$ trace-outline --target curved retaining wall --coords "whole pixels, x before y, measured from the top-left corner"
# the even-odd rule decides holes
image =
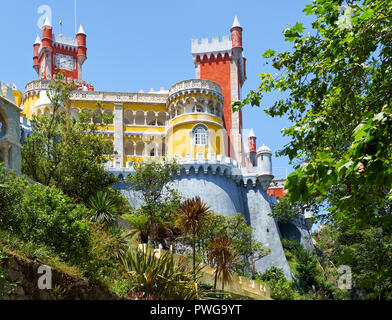
[[[198,196],[211,207],[211,209],[226,216],[230,216],[234,215],[238,212],[242,213],[247,222],[254,228],[254,238],[272,250],[269,254],[255,263],[257,271],[263,272],[273,266],[281,268],[288,279],[292,279],[291,272],[282,248],[279,229],[277,223],[273,217],[269,216],[273,205],[276,200],[264,191],[260,182],[253,183],[249,180],[245,186],[243,179],[235,179],[229,174],[221,174],[217,171],[214,175],[213,171],[196,170],[192,167],[187,170],[182,170],[173,179],[172,185],[183,197],[188,198]],[[140,197],[133,191],[127,190],[127,183],[117,183],[116,188],[121,189],[124,194],[129,198],[131,204],[136,208],[141,205]],[[125,177],[128,174],[121,174]]]

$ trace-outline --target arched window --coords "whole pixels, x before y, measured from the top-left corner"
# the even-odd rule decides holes
[[[143,156],[145,144],[143,141],[139,140],[136,144],[136,155],[139,156]]]
[[[129,140],[127,140],[124,145],[124,152],[125,156],[130,156],[134,155],[134,145],[133,141]]]
[[[93,113],[92,118],[93,123],[98,124],[100,124],[102,121],[102,113],[101,109],[97,107],[98,108],[95,108]]]
[[[193,108],[193,112],[204,112],[204,110],[203,106],[202,106],[198,104],[199,105],[195,105]]]
[[[165,125],[167,116],[165,112],[161,111],[158,114],[157,121],[157,125],[159,126],[163,126]]]
[[[104,115],[105,114],[109,116],[112,116],[113,114],[113,110],[109,109],[105,109],[104,111]],[[109,124],[113,124],[113,120],[112,118],[109,122]]]
[[[5,120],[2,116],[0,112],[0,137],[4,136],[6,133],[6,124]]]
[[[147,112],[146,121],[149,126],[153,126],[156,125],[156,116],[155,112],[151,111],[149,111]]]
[[[136,113],[135,120],[135,124],[138,125],[144,125],[145,123],[145,116],[144,111],[140,110],[139,109]]]
[[[74,107],[73,106],[70,110],[70,118],[74,118],[76,120],[78,119],[79,109]]]
[[[201,125],[199,125],[195,127],[193,131],[193,137],[194,145],[199,146],[205,146],[207,145],[208,137],[208,131],[206,127]]]
[[[132,110],[128,109],[127,108],[124,112],[123,119],[125,125],[132,125],[134,122],[134,116]]]

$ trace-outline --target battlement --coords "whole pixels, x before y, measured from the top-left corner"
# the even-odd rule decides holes
[[[192,39],[191,44],[191,52],[193,56],[211,53],[227,53],[231,54],[232,44],[230,37],[228,35],[221,38],[217,37],[213,37],[210,42],[210,38],[202,38],[200,42],[199,39]]]
[[[223,103],[223,99],[221,87],[216,83],[212,81],[201,79],[188,79],[190,80],[185,80],[178,82],[171,86],[169,90],[169,95],[167,101],[167,105],[174,99],[178,96],[180,96],[185,93],[197,92],[197,91],[201,92],[210,93],[214,96],[218,98]]]
[[[54,35],[54,42],[71,46],[75,46],[76,47],[78,46],[77,39],[75,38],[66,37],[61,34],[57,35]]]
[[[188,176],[197,175],[202,172],[205,176],[209,175],[225,177],[232,180],[238,184],[241,184],[245,187],[255,187],[260,184],[265,191],[267,189],[273,177],[272,173],[260,171],[254,174],[250,174],[239,167],[237,161],[229,157],[218,155],[215,159],[215,154],[210,154],[207,159],[201,158],[195,159],[188,154],[187,154],[186,159],[182,159],[178,155],[175,157],[181,168],[177,173],[178,177],[185,173]],[[136,170],[129,161],[126,168],[121,167],[120,164],[111,161],[104,164],[105,169],[109,170],[113,174],[119,177],[126,178],[129,174],[133,174]]]

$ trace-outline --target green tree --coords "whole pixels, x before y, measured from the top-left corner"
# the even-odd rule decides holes
[[[278,268],[273,266],[262,274],[258,274],[256,278],[259,281],[263,283],[267,283],[270,288],[270,292],[271,298],[278,300],[293,300],[300,299],[300,294],[296,290],[294,282],[286,279],[282,270]]]
[[[152,230],[156,236],[158,231],[167,228],[169,233],[175,233],[175,228],[174,224],[176,219],[176,212],[180,204],[180,194],[171,186],[172,176],[179,171],[179,165],[174,161],[164,159],[159,161],[153,160],[143,162],[137,165],[135,164],[136,168],[135,172],[127,177],[127,180],[130,184],[129,190],[138,192],[138,195],[142,201],[142,205],[138,209],[134,210],[133,216],[144,216],[149,217],[147,230],[149,230],[146,241],[152,240]],[[161,238],[157,241],[161,243],[166,248],[166,240]]]
[[[98,191],[107,189],[116,179],[103,168],[102,164],[113,151],[111,144],[97,134],[98,129],[110,122],[112,116],[102,113],[99,123],[86,121],[92,117],[93,111],[84,110],[80,112],[79,119],[71,118],[66,111],[69,106],[69,96],[74,87],[73,81],[69,84],[64,83],[64,75],[60,73],[54,76],[55,83],[50,84],[50,89],[47,94],[51,102],[50,112],[40,116],[33,116],[32,123],[34,130],[22,147],[22,171],[35,181],[47,186],[55,185],[77,201],[88,202],[89,198]],[[102,108],[102,104],[98,103],[97,107]]]
[[[211,211],[209,206],[205,203],[201,201],[200,197],[195,197],[191,199],[186,199],[179,207],[177,212],[178,218],[176,224],[179,228],[183,230],[184,234],[191,233],[191,240],[193,256],[193,269],[194,275],[196,268],[196,246],[197,236],[201,235],[207,223],[210,219],[211,215]]]
[[[321,259],[324,268],[328,268],[334,271],[335,275],[337,274],[337,268],[342,265],[350,266],[351,269],[353,290],[352,291],[353,298],[356,298],[357,289],[366,289],[366,298],[371,299],[392,299],[392,277],[391,273],[392,249],[392,235],[385,235],[381,228],[369,228],[365,230],[336,230],[328,225],[315,235],[318,246],[323,252]],[[380,284],[380,273],[384,281]]]
[[[292,202],[300,201],[307,203],[314,200],[327,205],[327,210],[323,218],[344,236],[354,230],[365,233],[375,228],[382,233],[380,241],[392,232],[392,176],[391,172],[392,94],[392,62],[390,58],[392,51],[392,7],[389,0],[369,0],[353,1],[331,0],[316,0],[305,7],[304,12],[314,17],[311,30],[306,34],[302,22],[283,30],[285,40],[293,44],[292,51],[277,53],[270,49],[264,53],[263,58],[271,59],[277,75],[262,73],[260,86],[241,101],[234,103],[233,108],[237,109],[246,104],[259,106],[264,93],[274,91],[286,92],[286,97],[278,100],[266,109],[266,113],[272,117],[286,115],[293,124],[282,133],[292,139],[279,153],[297,161],[294,172],[289,175],[286,184]],[[373,275],[373,280],[366,278],[358,283],[358,287],[372,291],[392,279],[390,273],[384,271],[392,261],[388,260]],[[359,254],[354,259],[363,259]],[[381,243],[373,248],[383,247]]]
[[[232,247],[238,256],[236,266],[236,273],[245,276],[249,276],[249,269],[253,278],[256,276],[255,263],[269,253],[270,249],[265,248],[262,243],[254,239],[252,234],[253,228],[248,225],[242,214],[238,213],[234,216],[226,217],[220,214],[214,213],[206,224],[202,233],[199,237],[199,245],[202,251],[207,249],[210,243],[214,237],[224,236],[231,240]]]
[[[231,279],[236,268],[237,260],[237,255],[233,248],[231,241],[225,236],[217,236],[212,239],[207,249],[207,255],[209,263],[212,267],[215,267],[214,287],[212,288],[216,291],[217,279],[220,274],[222,278],[222,290],[224,290],[224,283]]]
[[[126,214],[122,215],[123,219],[130,224],[133,229],[130,234],[131,235],[137,235],[137,238],[140,239],[141,243],[148,243],[148,238],[151,226],[151,216],[149,216],[145,214],[139,214],[135,212],[130,213],[132,214]]]

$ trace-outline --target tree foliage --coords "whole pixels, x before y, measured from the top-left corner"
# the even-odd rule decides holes
[[[222,280],[222,290],[224,290],[224,283],[231,279],[236,269],[238,255],[233,249],[232,243],[227,237],[223,235],[214,237],[210,242],[207,249],[207,255],[209,263],[211,266],[216,268],[215,272],[214,283],[214,290],[216,290],[217,283],[217,279],[220,275]]]
[[[286,40],[292,44],[292,51],[277,53],[270,49],[262,56],[271,61],[277,73],[276,77],[266,73],[261,73],[261,85],[243,100],[234,104],[235,109],[247,104],[259,106],[264,93],[273,91],[286,93],[286,97],[275,101],[265,112],[272,117],[285,115],[294,123],[288,128],[283,129],[283,134],[292,140],[278,153],[298,162],[293,173],[289,175],[286,184],[292,202],[301,201],[305,203],[312,201],[324,202],[327,206],[325,221],[333,224],[343,238],[354,232],[370,232],[375,228],[381,232],[381,238],[388,237],[392,230],[392,213],[391,208],[392,192],[391,145],[392,123],[392,58],[392,7],[389,0],[363,0],[353,1],[331,0],[316,0],[305,7],[304,12],[314,18],[311,30],[306,34],[302,22],[283,31]],[[390,281],[390,274],[383,271],[391,264],[389,260],[383,262],[373,276],[373,281],[361,281],[358,285],[371,291],[377,286],[381,288],[383,281]],[[359,244],[363,239],[355,238],[361,248],[370,250],[366,243]],[[364,258],[357,254],[355,264]],[[383,247],[380,242],[375,248]]]
[[[112,116],[103,113],[99,115],[93,111],[82,110],[79,114],[78,119],[73,118],[65,111],[69,106],[69,96],[74,87],[73,83],[68,84],[63,82],[64,76],[60,73],[55,75],[55,83],[50,84],[50,89],[47,94],[51,102],[50,112],[39,116],[33,115],[32,122],[33,130],[31,135],[26,139],[26,143],[22,147],[22,171],[35,181],[47,186],[53,185],[61,189],[65,193],[79,201],[87,203],[91,195],[110,186],[115,182],[115,178],[104,169],[102,165],[113,152],[112,145],[97,134],[98,130],[112,121]],[[97,107],[102,109],[102,104],[98,102]],[[96,121],[89,121],[93,116]]]
[[[182,228],[184,234],[191,234],[192,238],[191,245],[192,243],[193,259],[193,270],[195,273],[196,267],[196,237],[201,235],[206,225],[210,219],[212,213],[209,206],[200,199],[200,197],[195,197],[191,199],[186,199],[179,207],[177,212],[178,218],[176,224],[181,230]]]
[[[227,217],[216,213],[211,215],[211,216],[198,240],[201,250],[208,250],[209,243],[216,237],[227,237],[231,242],[231,246],[238,256],[236,266],[236,273],[245,276],[250,276],[254,277],[256,275],[255,262],[261,259],[269,253],[270,249],[265,248],[262,243],[254,239],[252,235],[253,229],[252,227],[248,225],[242,214],[238,213],[234,216]]]
[[[168,248],[173,241],[178,233],[174,225],[177,218],[176,213],[181,201],[179,193],[172,187],[171,183],[173,175],[179,170],[179,166],[176,162],[165,159],[159,161],[155,160],[147,161],[137,164],[134,173],[128,176],[126,180],[130,183],[129,189],[136,192],[143,204],[137,209],[133,208],[131,214],[124,217],[133,227],[140,231],[141,241],[146,242],[150,241],[161,244],[164,248]]]

